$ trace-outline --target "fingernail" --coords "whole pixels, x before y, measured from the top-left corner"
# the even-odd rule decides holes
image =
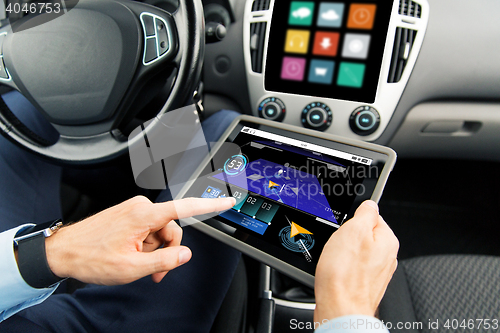
[[[187,248],[182,248],[179,253],[179,265],[181,265],[189,261],[191,255],[190,250],[186,249]]]
[[[377,214],[379,212],[379,208],[377,204],[373,201],[371,200],[367,200],[362,204],[365,204],[376,210]]]

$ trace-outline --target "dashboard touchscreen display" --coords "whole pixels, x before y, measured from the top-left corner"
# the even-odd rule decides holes
[[[324,146],[325,140],[317,139],[317,142],[305,141],[299,137],[291,138],[263,126],[259,128],[246,126],[235,129],[236,136],[232,142],[240,148],[240,153],[220,157],[214,172],[208,172],[191,187],[187,196],[211,198],[230,196],[237,198],[237,204],[231,209],[219,215],[215,224],[209,224],[226,232],[228,227],[234,230],[233,236],[305,271],[313,274],[322,249],[329,238],[353,213],[361,201],[370,198],[385,161],[383,155],[361,150],[355,153],[347,152],[345,148]]]
[[[271,91],[368,103],[373,103],[375,99],[391,13],[393,1],[303,1],[275,0],[269,38],[265,74],[265,89]]]

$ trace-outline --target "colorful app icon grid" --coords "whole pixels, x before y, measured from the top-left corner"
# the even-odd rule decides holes
[[[335,71],[337,71],[336,84],[340,86],[355,88],[362,88],[367,64],[351,62],[336,62],[326,57],[334,58],[339,57],[349,59],[364,60],[368,59],[371,39],[371,34],[346,32],[345,34],[335,30],[344,26],[348,29],[363,30],[371,30],[374,26],[377,4],[355,3],[348,5],[342,2],[321,2],[317,9],[313,1],[291,1],[288,23],[291,27],[287,30],[284,51],[288,54],[297,54],[304,55],[311,54],[325,59],[310,59],[288,56],[283,57],[281,72],[281,80],[304,81],[306,74],[308,82],[312,83],[329,85],[333,84]],[[314,24],[319,28],[324,28],[314,32],[309,30]],[[293,26],[301,26],[294,30]],[[310,49],[310,39],[312,44]],[[308,60],[309,65],[307,73]],[[342,40],[343,44],[339,45]]]

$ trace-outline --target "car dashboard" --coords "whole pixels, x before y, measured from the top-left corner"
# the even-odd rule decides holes
[[[337,1],[344,6],[343,20],[338,27],[317,26],[321,1],[311,1],[317,5],[312,12],[310,25],[290,24],[291,12],[278,2],[289,5],[292,1],[229,1],[224,5],[233,17],[226,38],[219,43],[207,45],[204,70],[205,106],[208,114],[222,108],[234,109],[243,113],[357,139],[387,145],[395,149],[400,157],[431,158],[438,157],[498,161],[500,157],[500,147],[488,143],[496,142],[496,133],[500,128],[497,99],[500,82],[494,75],[498,66],[494,56],[499,54],[498,45],[490,42],[499,38],[499,29],[494,27],[494,13],[500,6],[494,1],[485,0],[472,4],[465,1],[458,7],[454,1],[415,1],[403,0],[391,2],[390,19],[384,31],[375,26],[369,29],[349,28],[350,5],[356,1]],[[377,71],[363,83],[371,87],[352,87],[353,83],[341,79],[341,69],[351,69],[343,63],[365,64],[368,77],[370,66]],[[321,55],[315,48],[315,33],[340,33],[335,56]],[[309,32],[307,50],[286,50],[286,30],[299,33]],[[305,66],[299,81],[281,77],[285,59],[306,60],[296,66]],[[358,56],[348,52],[345,40],[353,36],[369,38],[368,54],[364,54],[363,45]],[[313,65],[321,72],[333,67],[332,83],[321,76],[314,78],[311,74]],[[476,13],[475,17],[484,17],[486,24],[472,20],[469,12]],[[274,11],[278,7],[280,20],[273,24]],[[375,21],[383,16],[382,6],[375,14]],[[353,40],[353,46],[363,44],[363,38]],[[211,5],[215,1],[204,1]]]

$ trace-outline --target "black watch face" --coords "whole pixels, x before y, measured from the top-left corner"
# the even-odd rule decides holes
[[[375,99],[381,68],[393,1],[285,1],[275,1],[269,39],[265,76],[265,90],[272,91],[369,103],[373,103]]]

